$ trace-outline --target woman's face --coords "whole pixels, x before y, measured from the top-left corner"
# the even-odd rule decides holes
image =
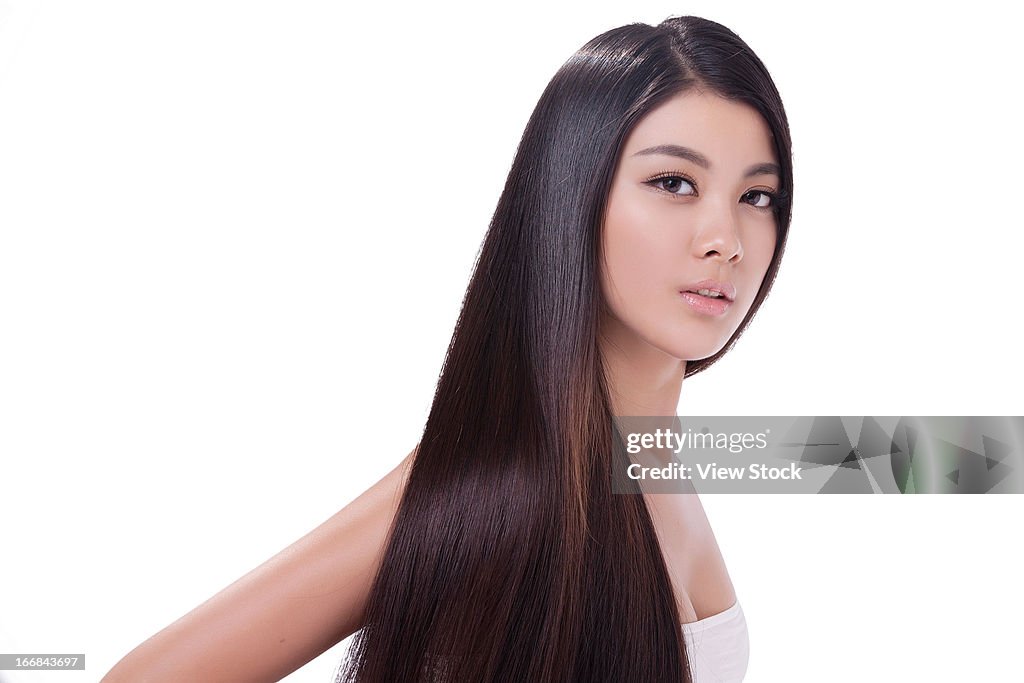
[[[776,241],[776,224],[773,208],[780,177],[769,128],[753,107],[694,89],[669,100],[642,119],[627,138],[613,179],[603,226],[602,291],[611,313],[603,321],[603,333],[619,345],[647,344],[678,360],[699,360],[715,354],[726,344],[749,310],[772,259]]]

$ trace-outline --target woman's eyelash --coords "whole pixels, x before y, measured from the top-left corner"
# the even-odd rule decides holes
[[[756,208],[767,211],[772,211],[775,209],[778,199],[778,194],[773,191],[765,189],[753,189],[745,192],[742,198],[762,196],[768,198],[768,204],[763,206],[759,206],[761,200],[759,199],[757,203],[747,202]]]
[[[649,178],[645,183],[667,193],[681,197],[697,195],[697,184],[690,178],[677,172],[669,172]],[[742,195],[741,200],[745,200],[750,197],[758,198],[755,202],[745,201],[755,208],[767,211],[771,211],[775,209],[779,196],[774,190],[766,189],[750,189]],[[692,192],[680,194],[676,190],[679,186],[674,189],[664,188],[663,183],[670,180],[685,183],[692,188]],[[767,198],[768,204],[763,206],[757,205],[764,201],[761,197]]]
[[[651,178],[645,182],[652,186],[674,195],[681,196],[690,196],[696,193],[697,186],[693,180],[686,176],[673,171],[672,173],[665,173]],[[673,190],[661,186],[662,183],[669,180],[681,181],[689,185],[693,191],[691,194],[681,194]]]

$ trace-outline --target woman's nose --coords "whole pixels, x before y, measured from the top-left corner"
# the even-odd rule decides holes
[[[733,207],[722,202],[714,203],[708,202],[706,211],[702,213],[700,225],[693,244],[695,254],[698,258],[718,260],[731,263],[737,263],[743,258],[743,249],[739,234],[738,220]]]

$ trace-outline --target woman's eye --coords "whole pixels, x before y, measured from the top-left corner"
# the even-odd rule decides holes
[[[665,176],[651,181],[655,186],[668,192],[682,196],[695,194],[695,188],[691,182],[679,176]]]
[[[773,205],[773,196],[768,192],[756,190],[753,190],[746,193],[743,197],[744,201],[758,208],[767,208]]]

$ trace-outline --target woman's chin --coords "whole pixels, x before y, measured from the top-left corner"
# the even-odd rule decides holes
[[[724,346],[726,342],[704,344],[673,344],[659,345],[662,351],[673,358],[682,362],[694,362],[708,358],[719,352]]]

